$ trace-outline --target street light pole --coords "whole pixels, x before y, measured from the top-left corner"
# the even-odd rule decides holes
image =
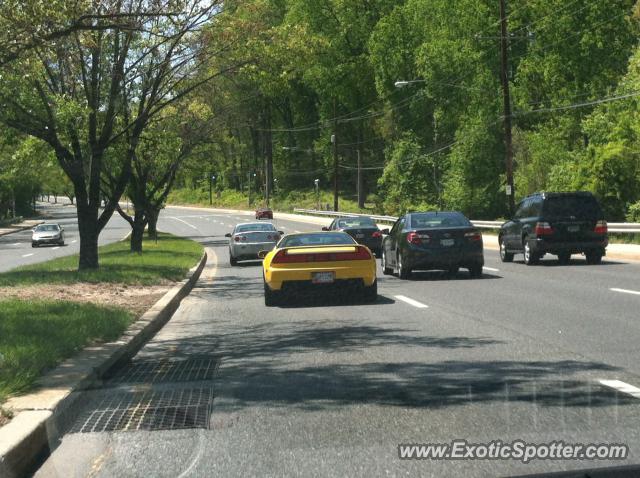
[[[320,204],[319,185],[319,179],[315,179],[314,182],[316,193],[316,210],[320,210]]]

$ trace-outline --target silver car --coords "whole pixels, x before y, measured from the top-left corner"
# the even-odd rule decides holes
[[[44,244],[64,245],[64,228],[55,223],[45,223],[37,226],[32,229],[32,247],[37,247]]]
[[[264,222],[255,223],[247,223],[237,224],[234,228],[233,232],[225,235],[229,240],[229,248],[230,264],[233,266],[237,264],[238,260],[258,260],[258,253],[262,250],[271,250],[284,233],[275,229],[272,223]]]

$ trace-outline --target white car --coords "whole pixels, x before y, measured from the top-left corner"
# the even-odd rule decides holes
[[[224,236],[229,238],[229,247],[230,265],[235,266],[239,260],[259,260],[258,253],[261,251],[271,251],[284,233],[277,230],[272,223],[266,222],[257,222],[255,223],[244,223],[236,225],[232,233],[228,233]]]
[[[64,228],[55,223],[45,223],[37,226],[32,229],[32,247],[37,247],[44,244],[64,245]]]

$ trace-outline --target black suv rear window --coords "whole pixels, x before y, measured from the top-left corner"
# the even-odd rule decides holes
[[[601,218],[601,210],[595,198],[587,196],[559,196],[544,199],[543,214],[546,217],[561,218],[570,218],[594,220]]]

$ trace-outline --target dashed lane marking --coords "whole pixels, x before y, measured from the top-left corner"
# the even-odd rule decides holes
[[[396,295],[395,298],[417,308],[428,308],[428,306],[427,305],[402,295]]]
[[[599,380],[599,383],[607,387],[612,388],[621,392],[632,396],[636,398],[640,398],[640,388],[634,386],[624,382],[617,380]]]
[[[614,288],[610,288],[611,291],[628,294],[636,295],[640,295],[640,291],[630,290],[626,289]]]

